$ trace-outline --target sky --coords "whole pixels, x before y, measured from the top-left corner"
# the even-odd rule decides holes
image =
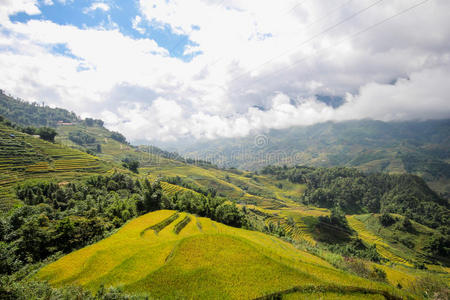
[[[386,121],[450,118],[450,0],[258,0],[104,0],[100,1],[72,0],[0,0],[0,88],[17,97],[68,109],[84,117],[104,119],[106,128],[122,132],[130,141],[173,141],[181,138],[208,139],[245,136],[257,132],[325,122],[368,118]],[[322,99],[342,99],[340,106],[326,104]]]

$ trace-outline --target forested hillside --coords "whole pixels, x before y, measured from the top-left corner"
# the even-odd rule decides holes
[[[294,183],[306,184],[306,189],[301,198],[303,203],[320,207],[332,208],[338,206],[347,213],[356,214],[365,212],[376,213],[397,213],[413,219],[422,224],[435,228],[448,228],[450,220],[448,215],[450,206],[447,200],[440,197],[428,187],[424,180],[417,176],[408,174],[387,174],[377,173],[367,174],[352,168],[335,167],[331,168],[295,167],[290,168],[267,166],[260,173],[272,175],[279,179],[287,179]]]
[[[38,127],[45,126],[56,126],[59,120],[66,123],[77,122],[81,121],[76,114],[65,109],[59,108],[52,108],[42,103],[35,102],[31,103],[24,100],[14,98],[0,93],[0,115],[15,123],[25,126],[34,126]]]
[[[330,167],[335,166],[344,166],[355,167],[363,171],[370,172],[400,173],[407,172],[421,176],[435,191],[446,194],[450,192],[450,120],[417,121],[403,122],[386,122],[367,120],[360,121],[330,122],[308,126],[277,130],[271,130],[266,133],[252,135],[248,137],[235,139],[221,139],[209,141],[182,142],[166,145],[189,157],[204,159],[226,167],[236,167],[242,169],[257,170],[267,165],[300,165]]]

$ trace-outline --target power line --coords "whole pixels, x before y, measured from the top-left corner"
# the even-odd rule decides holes
[[[430,1],[431,0],[423,0],[395,14],[376,23],[357,32],[351,35],[347,38],[341,40],[329,47],[321,49],[310,55],[306,56],[299,60],[289,65],[289,66],[278,71],[270,74],[271,77],[278,74],[286,70],[286,69],[290,69],[309,58],[315,55],[320,52],[331,49],[344,42],[349,41],[354,39],[360,35],[377,27],[387,22],[408,12]],[[263,77],[256,80],[250,84],[254,84],[258,82],[263,81],[270,77]]]
[[[292,11],[298,7],[302,5],[306,2],[310,0],[304,0],[299,2],[290,9],[283,13],[281,16],[283,16],[288,14]]]
[[[325,19],[323,18],[331,15],[337,11],[339,11],[342,7],[346,6],[350,3],[354,1],[355,0],[348,0],[348,1],[342,4],[331,10],[330,10],[312,22],[308,23],[305,27],[305,29],[308,28],[313,25]]]
[[[334,9],[330,10],[321,16],[320,18],[315,18],[317,19],[313,22],[308,23],[304,28],[305,29],[306,29],[313,25],[322,21],[327,17],[331,15],[337,11],[341,8],[347,5],[354,0],[350,0],[344,3],[345,4],[340,5]],[[212,63],[207,66],[211,67],[215,65],[222,60],[223,60],[223,57],[217,59]],[[284,15],[288,13],[294,9],[294,8],[299,6],[299,4],[296,5],[296,6],[286,12]],[[302,4],[308,0],[304,1],[303,0],[301,4]]]
[[[278,58],[283,56],[295,49],[297,49],[314,40],[320,36],[330,31],[347,22],[363,13],[373,7],[385,0],[378,0],[370,5],[358,11],[338,22],[326,28],[320,32],[305,40],[301,42],[295,46],[284,52],[268,60],[254,68],[234,78],[229,82],[235,81],[254,71],[271,62]]]

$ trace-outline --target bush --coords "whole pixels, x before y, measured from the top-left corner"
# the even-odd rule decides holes
[[[122,166],[123,166],[133,172],[137,174],[138,173],[138,169],[140,164],[138,160],[130,158],[126,158],[122,160]]]
[[[69,139],[73,142],[79,145],[85,145],[95,143],[96,141],[95,137],[92,136],[84,132],[80,131],[71,131],[73,132],[69,132]]]
[[[397,221],[388,213],[383,213],[379,218],[379,220],[382,226],[387,227],[392,225]]]
[[[413,226],[409,218],[405,217],[407,218],[404,218],[401,224],[401,225],[400,229],[408,232],[413,232],[414,230]]]
[[[53,128],[45,127],[40,127],[37,132],[41,139],[51,142],[54,142],[54,138],[56,137],[57,133]]]

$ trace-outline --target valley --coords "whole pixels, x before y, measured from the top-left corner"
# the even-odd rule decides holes
[[[445,295],[450,273],[448,255],[448,202],[432,191],[422,179],[414,175],[365,172],[351,168],[333,167],[271,166],[252,171],[220,167],[206,161],[186,159],[175,153],[162,150],[156,147],[131,145],[118,134],[110,131],[97,122],[77,119],[66,125],[53,125],[57,134],[54,142],[43,140],[40,136],[27,134],[24,125],[3,119],[0,125],[0,147],[2,178],[0,183],[2,220],[1,253],[4,258],[1,294],[75,293],[69,287],[76,285],[85,298],[119,294],[124,300],[128,297],[231,299],[270,299],[276,297],[287,299],[306,299],[318,297],[329,299],[359,299],[362,295],[369,299],[421,299],[425,292],[433,291]],[[130,166],[134,160],[139,166],[134,171]],[[26,239],[19,236],[27,232]]]

